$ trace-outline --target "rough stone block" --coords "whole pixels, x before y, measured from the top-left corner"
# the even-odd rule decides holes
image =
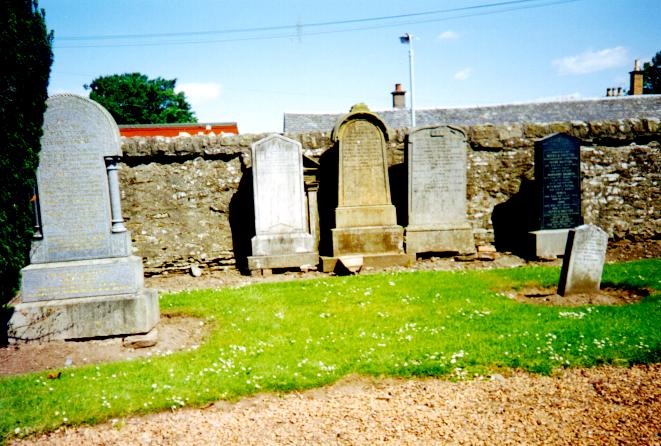
[[[36,302],[17,302],[8,325],[8,338],[10,343],[57,340],[80,339],[142,333],[148,333],[158,322],[160,316],[157,290],[144,289],[137,294],[129,295],[101,296]]]

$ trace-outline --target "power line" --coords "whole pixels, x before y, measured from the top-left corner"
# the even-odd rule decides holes
[[[185,45],[232,42],[291,38],[378,29],[412,24],[431,23],[470,17],[489,15],[513,11],[537,8],[581,1],[582,0],[559,0],[527,5],[529,3],[537,2],[541,0],[516,0],[511,1],[434,11],[389,16],[307,24],[288,25],[257,28],[249,28],[230,30],[158,34],[143,34],[115,36],[75,36],[58,38],[62,40],[100,40],[141,38],[198,36],[216,34],[238,33],[292,29],[295,33],[207,40],[130,43],[55,46],[55,48],[105,48],[151,46]],[[517,4],[523,5],[491,11],[473,13],[455,16],[406,21],[361,27],[321,31],[307,32],[300,31],[305,28],[361,23],[412,17],[426,16],[443,13],[490,8]]]
[[[285,25],[265,27],[245,28],[222,30],[200,31],[169,33],[137,34],[113,35],[68,36],[59,37],[59,40],[71,41],[92,40],[104,40],[164,37],[197,36],[219,34],[271,31],[290,29],[298,29],[327,26],[369,22],[374,21],[391,20],[395,19],[444,13],[487,8],[538,1],[541,0],[513,0],[510,1],[439,10],[405,14],[357,19],[351,19],[339,21],[321,22],[307,24]]]

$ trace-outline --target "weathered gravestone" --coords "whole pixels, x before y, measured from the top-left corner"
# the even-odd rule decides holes
[[[466,135],[461,129],[449,126],[433,126],[415,129],[409,136],[407,142],[408,188],[408,225],[406,229],[406,252],[412,255],[427,252],[454,252],[464,254],[475,252],[473,233],[466,214],[467,173],[467,142]]]
[[[252,239],[252,255],[248,259],[249,270],[267,270],[275,268],[300,267],[304,265],[317,265],[319,260],[314,237],[310,234],[304,186],[302,148],[300,143],[280,135],[272,135],[252,144],[253,188],[256,235]]]
[[[338,205],[335,211],[335,227],[332,231],[333,257],[322,257],[322,266],[324,271],[334,271],[338,260],[347,267],[356,268],[360,266],[375,267],[391,265],[406,265],[410,260],[403,250],[403,228],[397,225],[395,208],[391,201],[386,153],[386,143],[388,135],[386,124],[363,104],[352,107],[351,112],[338,120],[331,134],[331,140],[339,145]]]
[[[576,227],[582,223],[581,204],[580,140],[571,136],[563,134],[554,134],[535,142],[535,179],[537,190],[537,213],[538,217],[536,230],[530,233],[532,242],[532,256],[543,258],[553,258],[564,254],[569,229]]]
[[[563,296],[581,293],[595,293],[599,291],[607,247],[608,239],[607,233],[596,225],[581,225],[569,232],[558,289],[558,294]]]
[[[9,327],[9,338],[14,341],[84,338],[149,332],[159,320],[158,296],[154,290],[145,289],[141,258],[132,255],[131,239],[122,219],[118,175],[118,161],[121,154],[118,128],[110,114],[98,104],[80,96],[64,94],[48,98],[44,122],[35,199],[36,229],[30,256],[31,264],[22,270],[20,302],[16,305]]]

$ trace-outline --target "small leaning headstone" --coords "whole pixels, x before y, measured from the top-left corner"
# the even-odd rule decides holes
[[[568,237],[558,289],[558,294],[562,296],[584,293],[595,293],[599,291],[607,247],[608,237],[607,233],[597,226],[587,224],[570,230]]]

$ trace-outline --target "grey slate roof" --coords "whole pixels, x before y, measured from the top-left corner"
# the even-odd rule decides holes
[[[661,95],[643,95],[639,96],[627,96],[580,100],[511,104],[459,108],[448,108],[416,110],[416,126],[443,124],[466,125],[487,124],[499,124],[525,122],[541,122],[594,121],[633,118],[654,118],[661,119]],[[284,132],[289,133],[317,131],[331,131],[338,118],[348,112],[349,106],[343,113],[331,114],[306,114],[284,113]],[[391,128],[409,127],[410,111],[401,110],[375,111],[387,124]]]

